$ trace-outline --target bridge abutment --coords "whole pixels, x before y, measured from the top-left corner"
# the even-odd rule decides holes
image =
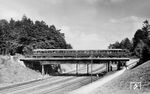
[[[89,74],[89,64],[87,64],[87,74]]]

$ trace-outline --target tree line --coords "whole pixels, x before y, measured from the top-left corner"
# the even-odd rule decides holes
[[[71,49],[72,47],[71,45],[66,43],[64,36],[64,34],[59,31],[61,30],[57,30],[55,26],[53,25],[49,26],[43,21],[37,21],[39,20],[34,21],[24,15],[21,20],[19,20],[15,21],[15,20],[11,18],[10,21],[8,21],[4,19],[0,20],[0,54],[9,54],[14,55],[15,53],[24,54],[30,53],[33,49]]]
[[[130,56],[132,57],[136,57],[140,58],[141,63],[146,61],[149,60],[150,60],[150,25],[148,20],[145,20],[143,23],[143,27],[139,29],[135,32],[134,37],[130,40],[127,38],[124,39],[120,42],[118,42],[118,41],[114,43],[109,45],[108,48],[117,49],[117,48],[122,49],[126,49],[130,52]]]

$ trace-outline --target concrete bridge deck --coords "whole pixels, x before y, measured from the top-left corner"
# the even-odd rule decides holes
[[[90,60],[95,61],[105,61],[103,62],[108,61],[128,61],[131,59],[127,58],[23,58],[19,60],[23,61],[92,61]],[[80,63],[84,63],[82,62],[77,62]],[[97,64],[97,62],[92,62],[95,63]],[[71,62],[74,63],[76,62]],[[63,63],[64,62],[62,62],[62,63]],[[88,62],[86,62],[86,63],[87,63]],[[71,64],[71,63],[70,62],[70,64]]]
[[[89,63],[91,66],[91,71],[92,69],[92,64],[106,64],[106,68],[107,72],[111,71],[112,70],[111,65],[112,64],[116,64],[117,66],[118,71],[121,67],[121,66],[125,66],[127,61],[131,60],[128,58],[95,58],[89,57],[91,58],[23,58],[19,60],[26,62],[27,61],[36,61],[40,62],[40,63],[42,66],[42,72],[43,76],[45,72],[44,71],[44,66],[51,64],[76,64],[76,72],[78,75],[78,64],[87,64],[87,73],[89,73]]]

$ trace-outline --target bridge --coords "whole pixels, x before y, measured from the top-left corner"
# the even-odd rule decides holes
[[[92,73],[92,65],[95,64],[105,64],[106,66],[106,70],[107,72],[112,71],[112,64],[116,64],[117,66],[117,70],[118,70],[122,69],[120,68],[126,66],[126,62],[130,59],[124,56],[127,54],[124,50],[120,49],[119,50],[114,49],[110,50],[78,50],[54,49],[38,49],[34,50],[32,55],[28,55],[21,59],[19,60],[26,62],[31,61],[36,62],[40,62],[41,66],[42,66],[41,71],[42,71],[42,75],[45,75],[44,67],[47,65],[54,64],[76,64],[76,74],[78,74],[78,65],[81,64],[86,64],[87,66],[87,75],[89,72],[89,65],[91,65],[91,75]],[[116,56],[113,56],[114,55]]]

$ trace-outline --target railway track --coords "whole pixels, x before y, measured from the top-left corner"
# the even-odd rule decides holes
[[[0,94],[59,94],[66,93],[81,87],[90,83],[91,81],[91,77],[86,76],[82,77],[72,76],[67,77],[61,76],[57,76],[53,77],[50,77],[41,81],[39,81],[35,82],[20,86],[6,89],[0,91]],[[99,73],[105,70],[107,68],[103,66],[105,65],[102,66],[96,67],[93,66],[93,70],[92,73]],[[79,69],[79,73],[85,71],[86,73],[86,68],[84,67]],[[100,77],[93,76],[92,79],[94,81],[100,78]],[[135,62],[131,62],[130,64],[129,62],[129,65],[132,64],[136,63]],[[70,72],[74,72],[76,71],[72,71]]]
[[[66,79],[66,81],[62,81],[60,82],[56,81],[58,82],[53,84],[52,83],[48,84],[43,86],[43,85],[37,88],[31,88],[18,92],[19,91],[11,93],[12,94],[47,94],[51,93],[49,94],[57,92],[56,94],[59,92],[57,91],[61,91],[66,89],[67,88],[75,89],[87,84],[92,80],[88,77],[71,77],[70,79]],[[94,79],[93,77],[93,81],[97,80],[98,78],[99,77],[95,77]],[[99,69],[97,69],[92,72],[95,72]]]
[[[31,83],[15,87],[11,88],[6,88],[0,91],[0,94],[27,94],[31,92],[30,91],[32,92],[32,91],[36,91],[36,89],[44,89],[46,87],[54,86],[55,85],[66,82],[67,81],[74,81],[72,80],[80,77],[69,77],[71,76],[67,77],[61,77],[63,76],[59,77],[58,76],[56,77],[49,77],[49,78],[44,80]],[[81,68],[80,71],[81,73],[81,71],[85,71],[85,68]],[[29,91],[29,92],[27,93],[27,91]],[[25,91],[26,93],[24,93]],[[30,87],[32,88],[29,88]]]
[[[0,88],[0,94],[1,94],[2,91],[9,91],[11,88],[12,90],[13,91],[21,89],[19,88],[23,89],[21,88],[26,88],[31,86],[39,84],[44,83],[48,81],[60,79],[63,77],[60,76],[53,76],[43,79],[35,80],[27,82],[14,85],[7,86],[3,87]],[[82,67],[78,70],[80,71],[85,70],[85,67]],[[75,73],[75,70],[72,70],[67,73]],[[34,83],[32,85],[29,83]]]
[[[32,92],[32,94],[62,94],[62,91],[68,92],[76,89],[85,85],[89,84],[90,81],[91,83],[91,78],[89,77],[83,77],[74,79],[76,81],[72,81],[65,83],[64,83],[60,86],[58,88],[58,86],[55,88],[48,89],[50,88],[48,88],[37,93],[38,92]],[[94,77],[96,76],[92,77],[92,81],[95,81],[99,79],[101,77]],[[96,69],[96,70],[92,72],[97,72],[100,70]],[[104,71],[104,67],[103,69],[100,71]]]
[[[59,94],[63,93],[61,91],[65,90],[67,87],[67,91],[71,90],[70,91],[73,89],[76,89],[80,87],[88,84],[91,80],[92,79],[85,77],[87,78],[83,77],[80,77],[82,78],[76,78],[63,84],[58,87],[59,86],[49,89],[51,88],[47,88],[37,93],[38,92],[32,92],[32,94],[54,94],[52,93],[56,94],[61,93]],[[94,81],[98,79],[97,77],[94,77],[93,80]]]

